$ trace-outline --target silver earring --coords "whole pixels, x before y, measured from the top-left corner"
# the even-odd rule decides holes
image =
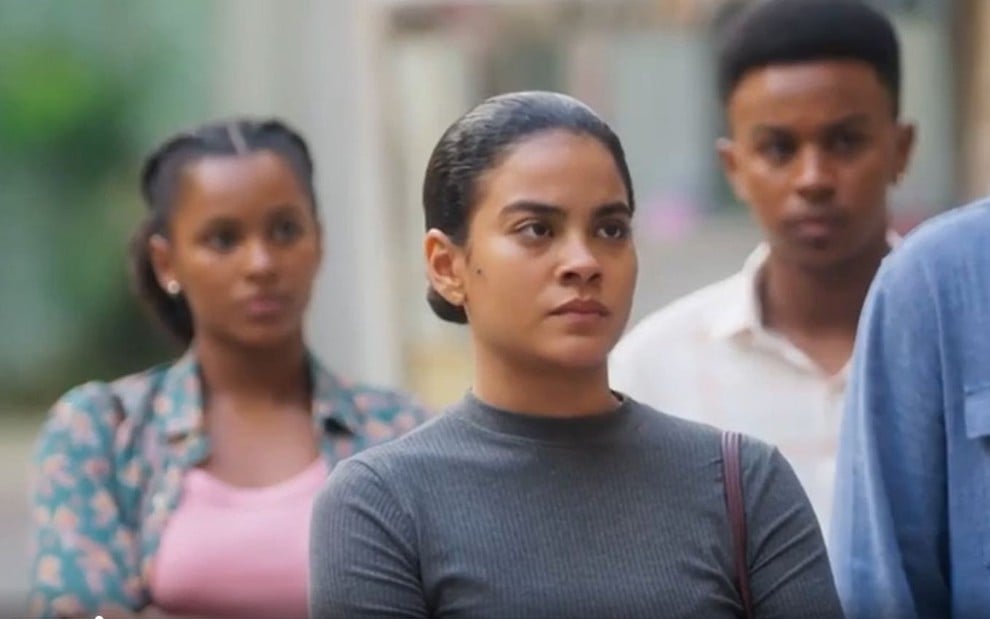
[[[171,280],[166,284],[165,289],[168,294],[172,296],[178,295],[181,291],[181,287],[179,283],[175,280]]]

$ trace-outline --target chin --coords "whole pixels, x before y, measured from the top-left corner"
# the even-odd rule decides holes
[[[599,341],[588,338],[581,338],[584,340],[563,342],[548,351],[545,357],[548,361],[562,368],[577,370],[591,370],[606,366],[609,351],[614,346],[614,342]]]
[[[842,245],[830,239],[819,239],[821,240],[803,242],[793,241],[786,244],[782,244],[777,247],[777,257],[784,260],[788,263],[809,270],[827,270],[845,261],[848,257],[849,251]]]
[[[827,238],[799,240],[793,238],[786,243],[779,246],[779,256],[785,256],[789,262],[811,271],[827,271],[842,268],[857,261],[872,252],[875,246],[871,240],[872,236],[865,238],[861,235],[854,235],[850,232]]]
[[[274,325],[252,325],[229,334],[229,339],[246,348],[257,349],[278,348],[298,338],[299,326]]]
[[[846,251],[840,248],[828,248],[818,251],[809,251],[804,253],[799,259],[802,266],[809,271],[829,271],[840,269],[852,262],[857,258],[857,254],[852,252]]]

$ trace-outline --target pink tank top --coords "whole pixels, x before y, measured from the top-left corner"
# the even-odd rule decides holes
[[[286,619],[305,618],[308,614],[308,540],[312,503],[329,470],[321,457],[303,471],[281,483],[262,488],[235,487],[221,481],[200,469],[192,469],[184,476],[182,500],[165,527],[151,575],[150,589],[153,605],[172,614],[213,617],[266,618],[278,617]]]

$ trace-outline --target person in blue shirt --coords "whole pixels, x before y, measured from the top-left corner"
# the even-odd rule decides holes
[[[934,217],[913,233],[884,262],[869,293],[859,330],[840,448],[831,547],[834,571],[848,618],[965,618],[990,616],[990,200]]]

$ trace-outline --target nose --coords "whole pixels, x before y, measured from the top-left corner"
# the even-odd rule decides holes
[[[564,244],[561,251],[561,259],[558,274],[562,283],[573,285],[583,285],[597,281],[601,278],[602,269],[599,261],[586,239],[580,237],[576,237]]]
[[[812,203],[829,201],[836,191],[834,169],[829,157],[818,148],[813,146],[804,149],[797,163],[798,167],[796,173],[795,186],[798,193],[806,200]]]
[[[259,278],[269,277],[274,273],[275,259],[271,247],[263,240],[258,239],[249,244],[247,248],[247,272],[250,277]]]

